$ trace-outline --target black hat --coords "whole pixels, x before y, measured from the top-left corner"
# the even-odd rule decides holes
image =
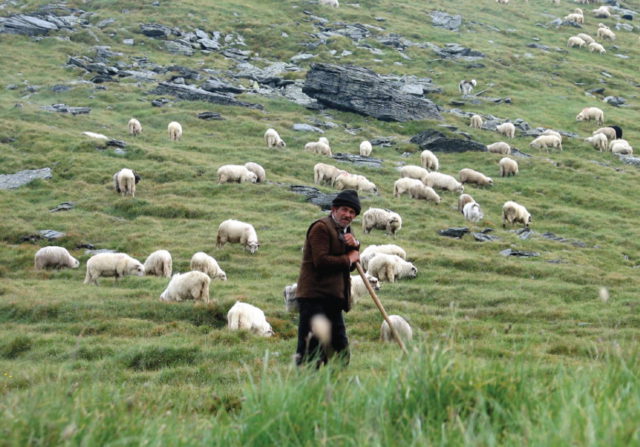
[[[336,196],[332,202],[332,207],[346,206],[350,207],[355,210],[357,216],[361,210],[361,206],[356,190],[343,190]]]

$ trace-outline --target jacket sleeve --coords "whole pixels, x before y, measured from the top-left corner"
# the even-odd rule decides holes
[[[326,227],[323,223],[318,223],[309,230],[308,237],[311,249],[313,264],[315,268],[326,270],[342,270],[350,268],[350,262],[347,254],[337,255],[330,254],[330,249],[331,243],[330,238],[330,234]]]

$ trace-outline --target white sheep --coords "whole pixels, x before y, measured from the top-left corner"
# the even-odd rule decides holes
[[[599,27],[596,33],[597,38],[600,38],[604,40],[607,39],[612,40],[612,41],[616,39],[616,35],[615,34],[611,29],[603,27]]]
[[[182,128],[181,124],[175,121],[173,121],[168,124],[168,131],[169,139],[172,141],[177,141],[181,139],[183,131]]]
[[[514,124],[509,122],[506,122],[501,124],[496,127],[497,132],[509,138],[514,138],[516,129]]]
[[[597,52],[600,54],[604,54],[606,53],[606,49],[601,44],[596,42],[593,42],[588,44],[588,49],[589,47],[590,52]]]
[[[592,132],[592,135],[596,135],[596,134],[600,133],[605,135],[609,141],[617,138],[616,130],[614,128],[610,127],[602,127]]]
[[[260,165],[254,162],[247,162],[244,166],[250,171],[254,173],[255,174],[257,179],[256,180],[257,183],[264,183],[266,179],[266,173],[264,168]]]
[[[410,178],[419,180],[425,182],[427,176],[429,172],[428,170],[419,166],[413,165],[407,165],[400,168],[400,174],[402,178]]]
[[[503,4],[505,5],[509,3],[509,0],[497,0],[495,1],[499,4]]]
[[[503,228],[506,227],[506,223],[512,224],[517,223],[522,223],[527,229],[532,221],[532,217],[525,207],[513,201],[508,201],[504,203],[502,212]]]
[[[459,196],[458,201],[458,211],[462,213],[463,213],[463,209],[466,204],[468,203],[475,202],[475,201],[471,195],[464,193]]]
[[[496,142],[488,145],[486,146],[489,153],[496,153],[505,155],[509,155],[511,152],[511,147],[508,143],[500,141],[501,142]]]
[[[370,208],[362,215],[362,228],[364,233],[367,234],[373,229],[379,229],[386,230],[387,234],[395,235],[402,227],[402,219],[399,214],[389,210],[378,208]]]
[[[144,262],[144,270],[146,275],[152,275],[170,278],[172,274],[172,257],[169,251],[165,250],[157,250],[150,254]]]
[[[583,140],[589,143],[595,148],[602,152],[608,150],[608,140],[606,135],[602,133],[597,133]]]
[[[389,319],[396,332],[404,343],[411,341],[413,336],[411,327],[405,319],[398,315],[389,315]],[[386,320],[383,320],[380,330],[380,339],[384,342],[395,342],[395,341],[390,328]]]
[[[499,162],[500,169],[500,173],[501,177],[509,176],[513,176],[517,175],[519,171],[519,167],[517,161],[508,157],[503,157]]]
[[[286,143],[282,139],[276,130],[272,128],[270,128],[265,131],[264,138],[268,148],[279,147],[286,147]]]
[[[407,277],[414,278],[417,274],[417,268],[411,263],[398,256],[380,253],[369,260],[367,274],[377,277],[381,281],[395,282],[395,280]]]
[[[426,169],[430,171],[438,171],[439,167],[439,161],[436,155],[432,151],[428,150],[423,150],[420,156],[421,162],[421,166]]]
[[[190,261],[190,269],[193,271],[200,271],[208,275],[212,280],[219,279],[223,281],[227,281],[227,275],[220,267],[215,258],[203,252],[196,252],[192,257]]]
[[[335,188],[340,190],[349,189],[353,189],[358,191],[365,192],[377,193],[377,188],[375,184],[362,175],[352,174],[344,172],[338,175],[335,180],[334,185]]]
[[[140,135],[142,131],[142,127],[141,124],[138,119],[132,118],[131,118],[128,123],[128,129],[130,134],[134,136]]]
[[[584,24],[584,18],[583,14],[575,13],[571,13],[562,18],[564,22],[572,22],[580,24]]]
[[[482,173],[469,168],[464,168],[459,171],[459,179],[462,184],[468,183],[472,183],[476,184],[480,186],[493,186],[493,180]]]
[[[371,143],[367,140],[361,142],[359,148],[359,152],[361,156],[365,156],[367,157],[371,155],[372,151],[373,148]]]
[[[479,129],[482,128],[483,122],[483,117],[477,114],[475,114],[471,116],[470,120],[470,124],[469,124],[471,128],[475,128]]]
[[[585,33],[578,33],[576,36],[580,38],[586,42],[588,45],[596,41],[589,35]]]
[[[472,80],[461,80],[459,83],[458,87],[460,92],[464,95],[469,95],[477,84],[476,80],[474,79],[470,79]]]
[[[463,215],[465,219],[473,223],[477,223],[481,221],[484,216],[479,204],[476,201],[465,204],[463,208]]]
[[[576,47],[576,46],[580,48],[586,46],[586,42],[584,40],[577,36],[572,36],[567,40],[567,45],[569,48]]]
[[[316,154],[328,156],[332,156],[332,152],[330,146],[322,142],[316,141],[318,142],[310,142],[305,144],[304,148],[305,150]]]
[[[425,184],[430,187],[437,189],[447,190],[453,192],[462,193],[464,189],[463,185],[457,181],[454,177],[450,175],[437,172],[429,172],[426,179]]]
[[[124,168],[119,171],[113,175],[114,185],[116,192],[124,196],[129,194],[131,197],[135,197],[136,185],[139,182],[140,178],[132,169]]]
[[[609,142],[609,149],[612,153],[626,155],[633,155],[633,149],[626,139],[616,139]]]
[[[238,301],[236,302],[227,313],[228,326],[230,330],[248,330],[260,336],[267,337],[271,337],[274,333],[271,326],[267,321],[264,312],[257,307],[249,304]]]
[[[416,183],[409,187],[409,196],[413,199],[432,201],[438,204],[441,202],[441,197],[437,194],[433,188],[422,183],[418,184]]]
[[[242,165],[232,165],[230,164],[219,167],[217,171],[218,180],[218,184],[235,182],[240,183],[257,183],[257,175],[246,167]]]
[[[542,148],[548,150],[548,147],[557,148],[562,151],[562,145],[561,141],[557,136],[553,135],[541,135],[536,138],[529,144],[531,147]]]
[[[116,282],[120,278],[127,275],[144,276],[144,267],[142,263],[126,254],[122,253],[102,253],[92,256],[87,262],[86,269],[85,284],[93,283],[97,286],[99,277],[115,277]]]
[[[407,256],[405,250],[401,247],[397,245],[393,244],[383,244],[381,245],[370,245],[365,248],[360,254],[360,261],[363,269],[367,270],[369,263],[376,255],[381,253],[386,254],[395,255],[401,258],[406,260]]]
[[[560,140],[561,144],[563,140],[562,133],[561,135],[558,131],[551,129],[546,129],[540,134],[543,135],[552,135],[557,137]]]
[[[260,246],[256,232],[254,228],[251,224],[232,219],[229,219],[222,222],[219,226],[217,234],[217,247],[220,248],[224,246],[227,242],[234,243],[239,243],[245,247],[251,254],[255,254],[259,247]]]
[[[415,185],[420,185],[420,184],[424,185],[421,180],[414,179],[406,177],[396,180],[394,183],[393,192],[394,190],[394,197],[399,197],[406,192],[409,192],[410,188]]]
[[[330,146],[330,144],[328,138],[324,137],[319,137],[317,141],[325,144],[329,146]]]
[[[604,112],[600,108],[594,107],[585,107],[576,117],[576,121],[586,121],[595,120],[597,124],[602,125],[604,121]]]
[[[70,254],[66,248],[58,246],[48,246],[40,248],[35,254],[34,259],[34,267],[38,270],[49,268],[54,268],[58,269],[65,268],[77,268],[80,266],[80,262]]]
[[[344,173],[348,174],[347,171],[338,168],[332,165],[327,164],[323,163],[318,163],[314,165],[314,184],[321,184],[327,182],[332,186],[334,186],[335,180],[340,174]]]
[[[296,298],[297,287],[297,283],[295,283],[285,286],[283,291],[285,307],[287,312],[299,312],[299,304]]]
[[[592,10],[593,13],[596,18],[607,18],[611,17],[610,7],[605,5],[604,5]]]
[[[326,6],[337,8],[339,7],[339,1],[337,0],[319,0],[319,5]]]
[[[191,299],[208,303],[210,302],[209,293],[210,279],[208,275],[199,271],[192,271],[181,274],[179,273],[174,274],[167,286],[160,296],[160,301],[181,301]]]

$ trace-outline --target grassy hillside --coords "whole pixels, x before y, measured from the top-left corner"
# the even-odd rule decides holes
[[[614,30],[618,19],[595,19],[586,4],[584,29],[550,26],[580,4],[513,0],[505,6],[492,1],[364,0],[332,10],[307,1],[189,0],[173,2],[68,1],[66,6],[84,10],[87,24],[36,38],[0,33],[4,53],[0,89],[0,174],[51,166],[54,177],[0,193],[0,410],[3,420],[0,445],[183,445],[206,444],[380,445],[437,443],[443,445],[567,445],[629,445],[639,441],[637,360],[640,246],[635,192],[640,188],[640,171],[582,141],[597,125],[574,120],[584,106],[602,107],[607,123],[620,125],[632,146],[638,138],[638,31]],[[288,101],[247,92],[237,99],[265,106],[260,110],[170,99],[164,107],[152,107],[154,83],[120,77],[119,82],[91,83],[92,74],[66,64],[70,56],[95,56],[98,45],[117,53],[108,63],[178,65],[199,71],[204,81],[212,71],[234,70],[237,63],[216,51],[185,56],[168,53],[162,41],[141,35],[140,23],[242,35],[253,64],[262,67],[307,52],[315,55],[284,77],[301,80],[312,62],[362,65],[382,74],[430,77],[444,92],[428,97],[446,109],[459,98],[458,80],[475,78],[488,97],[511,97],[511,104],[487,102],[463,105],[463,110],[576,133],[581,138],[565,138],[563,152],[529,149],[530,137],[517,136],[512,144],[533,157],[519,159],[520,175],[500,179],[497,153],[438,154],[442,172],[454,175],[467,166],[494,177],[493,188],[466,187],[486,213],[480,228],[492,228],[499,241],[482,243],[439,236],[437,230],[468,225],[456,210],[457,194],[444,192],[441,205],[392,196],[392,186],[401,164],[419,164],[419,148],[408,140],[422,130],[454,125],[485,145],[505,138],[493,132],[468,128],[467,121],[444,111],[444,121],[387,122],[329,109],[319,113]],[[403,216],[404,226],[394,239],[377,230],[364,236],[356,219],[356,233],[363,244],[397,243],[419,269],[417,279],[384,285],[379,294],[388,311],[408,318],[416,335],[409,358],[404,360],[396,346],[379,343],[380,314],[367,298],[346,316],[353,361],[347,370],[305,374],[292,369],[298,318],[285,312],[281,289],[296,280],[306,226],[324,213],[288,188],[293,184],[313,185],[313,164],[330,162],[376,182],[380,195],[363,194],[363,207],[391,208]],[[211,305],[158,302],[167,279],[128,277],[117,283],[105,277],[97,288],[83,284],[87,255],[82,243],[125,252],[142,261],[155,249],[170,250],[175,271],[187,271],[191,254],[203,250],[216,258],[230,280],[211,282]],[[292,131],[293,124],[318,122],[336,123],[324,129],[334,152],[357,153],[360,140],[393,136],[394,147],[375,147],[372,155],[384,160],[380,169],[341,164],[302,150],[317,134]],[[482,68],[468,68],[471,62],[443,60],[428,48],[408,47],[404,55],[375,39],[394,33],[416,43],[458,43],[486,54]],[[270,340],[226,330],[226,313],[237,299],[262,307],[277,334]],[[228,217],[254,223],[262,246],[252,256],[236,245],[215,248],[216,227]],[[79,270],[35,271],[32,257],[41,245],[63,245],[82,262]],[[267,170],[267,184],[217,184],[216,171],[220,164],[258,162]],[[618,35],[604,56],[566,47],[567,38],[581,30],[595,36],[598,22],[607,23]],[[501,206],[507,199],[526,205],[533,217],[534,236],[523,241],[511,228],[501,228]],[[369,24],[370,35],[358,43],[337,35],[313,50],[305,46],[319,30],[317,16],[328,19],[326,26]],[[113,190],[111,176],[125,166],[142,175],[135,199],[119,197]],[[460,33],[431,26],[430,10],[463,15]],[[82,135],[83,131],[98,132],[127,142],[123,155]],[[4,2],[0,15],[35,12],[46,1]],[[90,114],[73,116],[41,110],[54,103],[92,107]],[[261,136],[271,126],[288,142],[285,149],[267,150]],[[67,234],[57,242],[22,240],[46,228]],[[165,127],[173,119],[181,123],[185,134],[180,142],[169,142]],[[540,253],[534,258],[502,257],[499,252],[508,248]],[[127,134],[127,122],[132,116],[142,121],[143,133],[137,138]],[[617,108],[601,101],[605,95],[624,96],[628,105]],[[196,117],[202,111],[220,112],[224,121],[205,121]],[[49,213],[60,202],[75,202],[73,211]],[[547,231],[568,240],[561,243],[540,237]],[[624,7],[640,12],[640,1],[624,1]],[[550,47],[550,52],[526,46],[533,42]],[[158,82],[177,74],[169,71],[158,75]],[[96,25],[109,17],[116,21],[101,28]],[[601,287],[608,289],[608,301],[598,295]],[[251,80],[234,81],[251,90]],[[585,93],[602,86],[605,94]],[[363,44],[381,50],[373,55]]]

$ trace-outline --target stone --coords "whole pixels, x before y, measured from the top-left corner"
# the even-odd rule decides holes
[[[91,112],[91,108],[87,107],[72,107],[65,104],[54,104],[50,106],[41,106],[41,109],[49,112],[70,113],[74,116],[80,114],[87,114]]]
[[[141,24],[140,26],[142,34],[148,37],[155,38],[159,38],[166,39],[172,34],[172,30],[168,27],[163,25],[157,24]]]
[[[158,98],[160,99],[155,99],[151,101],[152,106],[157,107],[161,107],[171,102],[169,100],[165,98]]]
[[[317,55],[306,53],[301,53],[303,54],[298,54],[290,58],[291,62],[295,63],[317,57]]]
[[[483,232],[473,232],[471,233],[475,240],[479,242],[489,242],[498,240],[500,239],[496,236],[490,235]]]
[[[47,20],[42,19],[38,17],[20,14],[0,19],[0,33],[20,34],[24,35],[33,36],[47,35],[51,31],[57,31],[60,29],[58,25]]]
[[[109,249],[88,249],[86,250],[85,251],[85,255],[89,255],[93,256],[98,254],[107,253],[118,253],[118,251],[117,250]],[[90,245],[92,244],[88,244],[86,245]]]
[[[301,185],[291,185],[290,190],[295,193],[305,195],[308,201],[318,206],[323,210],[330,210],[333,199],[337,196],[338,193],[326,194],[321,192],[318,188]]]
[[[197,115],[198,119],[211,120],[224,120],[224,119],[219,113],[207,111],[206,112],[202,112]]]
[[[106,143],[106,145],[112,147],[124,148],[128,145],[124,141],[115,139],[109,139]]]
[[[471,151],[477,151],[486,152],[487,150],[485,145],[471,140],[456,138],[450,138],[438,131],[430,129],[424,131],[417,135],[411,138],[410,142],[418,145],[423,150],[427,149],[436,152],[453,153]]]
[[[155,89],[150,92],[151,94],[162,95],[171,95],[184,100],[195,101],[199,100],[217,104],[247,107],[262,110],[263,106],[259,104],[246,103],[235,99],[232,95],[226,94],[214,93],[189,85],[180,85],[167,82],[161,82]]]
[[[66,234],[62,232],[57,231],[48,229],[49,230],[39,230],[38,234],[40,234],[42,238],[44,238],[48,240],[54,240],[62,238],[66,236]]]
[[[293,130],[296,131],[316,132],[321,134],[325,133],[323,132],[325,131],[319,128],[308,124],[300,123],[295,123],[293,126]]]
[[[540,256],[540,254],[536,252],[518,250],[506,249],[502,251],[499,253],[503,256],[508,256],[527,257],[536,257]]]
[[[618,96],[608,96],[603,99],[603,102],[605,102],[613,106],[618,107],[623,106],[626,102],[627,101],[623,98]]]
[[[0,174],[0,189],[4,190],[9,189],[15,189],[25,185],[37,179],[48,179],[52,178],[52,173],[51,168],[45,168],[34,170],[25,170],[12,174]]]
[[[370,142],[373,146],[386,147],[390,147],[396,144],[395,140],[394,142],[394,137],[380,137],[372,139],[371,138]]]
[[[216,92],[231,93],[240,94],[245,92],[245,88],[241,86],[236,86],[219,79],[215,78],[211,78],[201,85],[201,89],[211,92]]]
[[[165,48],[171,53],[175,54],[179,54],[189,56],[193,56],[194,52],[193,48],[189,45],[188,45],[181,41],[165,41]]]
[[[75,206],[75,202],[63,202],[54,208],[49,210],[51,212],[56,212],[72,210]]]
[[[356,165],[376,168],[380,168],[382,165],[382,160],[377,158],[362,156],[358,154],[335,153],[332,156],[333,159],[345,162],[349,162]]]
[[[467,233],[469,233],[469,228],[465,227],[459,227],[455,228],[450,228],[442,230],[438,230],[438,234],[442,236],[457,238],[461,238]]]
[[[126,39],[123,39],[122,42],[125,45],[133,46],[135,43],[134,39],[130,38]]]
[[[619,159],[622,163],[634,166],[640,168],[640,158],[635,157],[626,155],[618,154],[614,154],[617,155]]]
[[[435,51],[441,57],[447,59],[477,60],[478,59],[486,57],[482,52],[465,47],[457,43],[447,43],[444,48],[441,48]]]
[[[444,12],[438,11],[431,11],[430,15],[432,19],[432,25],[437,27],[441,27],[453,31],[458,31],[462,24],[462,17],[459,15],[451,15]]]

